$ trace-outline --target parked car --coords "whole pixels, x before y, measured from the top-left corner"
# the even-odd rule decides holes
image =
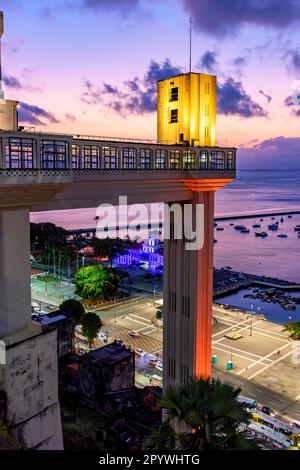
[[[141,348],[136,348],[135,351],[135,353],[141,356],[144,356],[145,355],[145,351]]]
[[[137,337],[140,336],[140,333],[135,330],[131,330],[130,332],[129,330],[129,335],[133,337]]]

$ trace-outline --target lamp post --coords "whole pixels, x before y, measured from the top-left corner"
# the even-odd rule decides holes
[[[251,317],[250,321],[251,319],[250,328],[250,336],[252,336],[253,332],[253,307],[254,307],[252,303],[251,306]]]

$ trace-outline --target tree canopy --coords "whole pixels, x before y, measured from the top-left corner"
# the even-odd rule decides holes
[[[110,266],[112,266],[113,261],[116,256],[126,253],[126,247],[125,249],[126,241],[119,238],[110,238],[108,237],[103,239],[94,238],[92,242],[92,246],[94,250],[95,255],[99,257],[107,257],[110,263]]]
[[[59,307],[62,311],[68,314],[73,317],[76,324],[80,324],[81,322],[82,316],[84,315],[85,311],[83,305],[78,301],[74,299],[69,299],[62,302],[62,303]]]
[[[51,248],[56,247],[61,247],[65,245],[67,237],[67,231],[63,228],[49,222],[43,223],[30,223],[30,232],[31,246],[38,249]]]
[[[82,317],[81,321],[82,329],[82,333],[87,339],[91,348],[91,345],[94,341],[98,334],[103,324],[101,320],[97,314],[93,312],[86,312]]]
[[[101,298],[107,300],[114,298],[117,294],[120,280],[119,276],[113,270],[101,265],[95,266],[88,266],[80,269],[74,277],[76,284],[76,291],[83,299],[99,299]]]
[[[284,326],[284,327],[283,331],[285,331],[289,332],[292,339],[296,340],[300,340],[300,322],[294,321],[290,321],[292,322],[287,322]]]

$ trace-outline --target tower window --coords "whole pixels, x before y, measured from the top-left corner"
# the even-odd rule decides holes
[[[170,97],[170,101],[178,101],[178,87],[172,87],[171,90]]]
[[[178,109],[173,109],[172,111],[171,109],[170,119],[170,123],[177,123],[178,121]]]

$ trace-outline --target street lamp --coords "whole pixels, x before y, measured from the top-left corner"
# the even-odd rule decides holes
[[[250,330],[250,336],[252,336],[253,332],[253,307],[254,307],[252,303],[251,306],[251,317],[250,321],[251,319]]]

